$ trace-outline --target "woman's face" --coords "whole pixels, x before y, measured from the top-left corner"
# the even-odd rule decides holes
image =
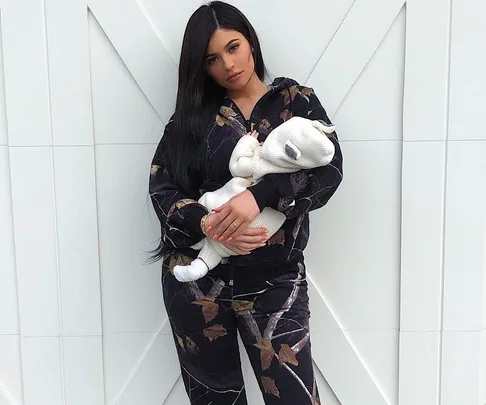
[[[244,88],[254,73],[255,66],[251,47],[248,41],[240,32],[233,30],[217,29],[212,36],[208,45],[205,61],[206,71],[218,84],[227,89],[234,90],[239,90]]]

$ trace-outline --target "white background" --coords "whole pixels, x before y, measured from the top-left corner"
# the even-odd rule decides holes
[[[486,211],[486,47],[485,2],[481,0],[319,0],[279,1],[242,0],[233,2],[247,14],[260,36],[268,68],[273,76],[289,76],[314,88],[338,128],[344,155],[344,182],[328,205],[312,215],[311,242],[306,252],[311,292],[313,353],[323,404],[362,405],[480,405],[486,404],[486,304],[485,295]],[[187,405],[160,291],[160,264],[145,265],[146,251],[154,247],[159,234],[147,189],[150,160],[174,104],[181,39],[187,18],[201,2],[194,0],[0,0],[0,405]],[[263,404],[245,357],[250,405]]]

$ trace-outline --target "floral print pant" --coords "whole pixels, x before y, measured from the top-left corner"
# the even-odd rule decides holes
[[[180,363],[183,380],[191,405],[246,405],[247,401],[241,368],[237,336],[237,330],[243,342],[266,404],[316,405],[320,403],[313,370],[309,329],[309,310],[305,267],[302,260],[280,264],[266,265],[262,268],[248,267],[237,267],[230,261],[220,265],[196,282],[179,283],[170,271],[178,263],[188,264],[192,259],[179,253],[174,253],[165,258],[162,273],[162,285],[164,301],[169,318]]]

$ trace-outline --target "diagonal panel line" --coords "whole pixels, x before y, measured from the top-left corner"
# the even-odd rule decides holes
[[[312,305],[323,309],[319,316],[326,332],[334,336],[334,342],[338,342],[338,345],[322,345],[319,352],[313,352],[313,360],[316,363],[338,399],[344,405],[352,405],[356,404],[359,398],[365,398],[374,405],[388,405],[385,396],[377,385],[364,362],[359,355],[351,340],[346,334],[330,308],[325,298],[317,288],[309,274],[307,274],[309,293],[311,300],[320,300]],[[323,360],[333,358],[338,347],[340,351],[340,357],[339,364]],[[345,370],[346,378],[342,378],[340,374],[335,370]],[[315,337],[319,336],[319,333],[311,333],[311,336]],[[350,386],[355,388],[350,391]]]
[[[325,379],[324,374],[324,373],[319,365],[315,359],[313,357],[313,365],[318,371],[322,376],[324,379],[330,392],[332,392],[332,394],[334,398],[339,404],[340,405],[342,405],[341,401],[340,401],[332,387],[328,384],[330,383]],[[320,386],[318,387],[321,393],[322,391],[322,390]],[[322,399],[322,394],[321,397]]]
[[[165,50],[167,50],[167,45],[166,44],[163,39],[158,33],[155,26],[154,25],[152,19],[150,19],[149,14],[149,13],[145,8],[143,4],[143,3],[138,0],[134,0],[137,2],[138,6],[148,22],[159,39]],[[172,60],[175,65],[178,66],[177,62],[168,51],[167,52],[168,54]]]
[[[406,0],[356,0],[356,1],[320,60],[308,80],[319,94],[325,94],[326,106],[330,116],[334,115],[382,41],[404,4]]]
[[[14,405],[14,403],[11,397],[7,393],[6,389],[0,384],[0,403],[4,403],[6,400],[6,405]]]
[[[136,82],[162,121],[167,122],[173,110],[174,104],[173,96],[177,89],[177,67],[169,53],[165,48],[137,3],[132,0],[88,0],[88,6],[111,42]]]
[[[167,317],[161,324],[161,325],[158,329],[154,334],[141,355],[140,356],[137,361],[132,368],[125,382],[119,392],[114,398],[111,405],[117,405],[119,401],[130,384],[131,380],[133,379],[137,372],[140,366],[143,362],[156,340],[160,333],[164,328],[167,323],[169,318]],[[175,385],[181,373],[177,373],[177,375],[172,384],[171,387]],[[170,393],[172,389],[168,391]]]
[[[346,19],[353,8],[357,0],[354,0],[341,22],[338,26],[334,34],[331,38],[329,42],[324,49],[319,57],[319,58],[308,75],[304,83],[308,83],[310,78],[316,69],[319,64],[320,61],[325,53],[341,28],[341,27]]]

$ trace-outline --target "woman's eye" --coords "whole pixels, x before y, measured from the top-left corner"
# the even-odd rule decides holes
[[[229,50],[231,53],[236,51],[238,49],[239,45],[240,44],[236,44],[232,46],[231,46]]]
[[[210,65],[214,64],[215,63],[217,59],[214,57],[210,57],[212,58],[207,59],[207,63]]]

